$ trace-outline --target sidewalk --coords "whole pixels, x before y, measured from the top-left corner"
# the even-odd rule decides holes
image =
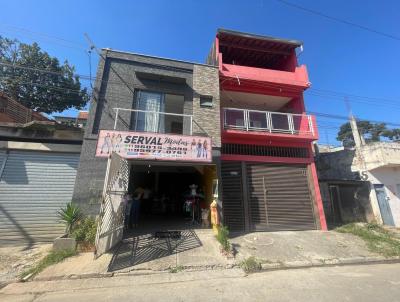
[[[124,240],[123,244],[111,253],[103,255],[97,259],[93,258],[93,253],[83,253],[48,268],[35,277],[35,280],[79,279],[129,275],[143,275],[184,271],[211,271],[238,268],[241,262],[251,257],[255,257],[264,270],[284,269],[317,266],[353,264],[393,261],[398,263],[399,257],[386,258],[368,250],[364,241],[357,236],[331,231],[274,232],[259,232],[235,237],[230,240],[236,252],[236,259],[228,259],[219,252],[219,245],[210,229],[197,229],[195,230],[185,230],[182,234],[182,241],[178,244],[171,241],[159,239],[155,240],[150,234],[145,234]]]
[[[381,262],[387,260],[395,261],[399,259],[395,257],[389,259],[368,250],[364,241],[360,238],[351,234],[340,233],[333,231],[288,231],[284,232],[273,232],[269,233],[263,232],[253,233],[236,237],[231,240],[232,244],[237,251],[236,262],[238,263],[252,256],[259,260],[262,264],[262,269],[290,268],[314,266],[330,265],[353,264],[371,262]]]
[[[106,276],[122,274],[146,274],[164,272],[169,272],[173,270],[204,270],[230,268],[234,266],[234,260],[227,260],[219,251],[219,245],[210,229],[198,229],[194,230],[186,230],[182,232],[182,240],[175,246],[173,241],[167,240],[154,240],[150,234],[145,234],[132,238],[125,239],[123,243],[111,253],[104,254],[95,260],[93,253],[82,253],[76,256],[69,258],[62,262],[47,268],[42,272],[36,276],[35,280],[45,280],[99,276]]]

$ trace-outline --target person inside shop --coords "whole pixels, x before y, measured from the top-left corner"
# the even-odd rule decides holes
[[[127,229],[128,229],[130,222],[130,216],[132,204],[132,196],[130,193],[126,193],[123,198],[123,206],[125,211],[124,212],[125,217],[124,222],[124,228]]]
[[[149,215],[151,211],[152,203],[152,199],[151,201],[152,195],[152,191],[147,187],[145,187],[143,193],[143,205],[144,213],[147,215]]]
[[[143,197],[144,189],[140,187],[136,188],[133,194],[131,211],[130,216],[130,225],[131,229],[133,226],[135,229],[138,225],[140,213],[140,209],[141,201]]]

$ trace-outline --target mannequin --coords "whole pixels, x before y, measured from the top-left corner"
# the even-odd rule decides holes
[[[198,186],[195,184],[190,185],[189,187],[191,191],[190,191],[192,196],[196,196],[197,195],[197,191],[196,193]]]

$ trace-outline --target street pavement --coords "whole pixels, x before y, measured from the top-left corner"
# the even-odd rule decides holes
[[[0,291],[0,301],[69,301],[207,301],[318,301],[333,302],[344,301],[400,301],[400,264],[376,264],[369,265],[326,267],[270,271],[246,275],[238,269],[191,272],[168,273],[134,276],[130,275],[116,277],[93,279],[46,281],[37,281],[11,284]]]

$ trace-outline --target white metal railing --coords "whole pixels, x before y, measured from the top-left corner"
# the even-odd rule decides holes
[[[248,131],[258,131],[283,133],[292,134],[309,134],[314,135],[314,129],[311,115],[263,111],[234,108],[224,108],[223,111],[224,129],[236,129]]]
[[[136,109],[116,108],[112,108],[116,111],[115,115],[114,130],[116,130],[119,120],[121,123],[121,118],[122,112],[127,111],[132,113],[129,116],[129,125],[130,130],[137,131],[149,132],[162,133],[172,133],[181,134],[192,135],[193,131],[193,115],[172,113],[153,111],[149,111]],[[181,129],[172,129],[174,122],[177,126],[181,125]],[[124,121],[125,124],[128,121]]]

